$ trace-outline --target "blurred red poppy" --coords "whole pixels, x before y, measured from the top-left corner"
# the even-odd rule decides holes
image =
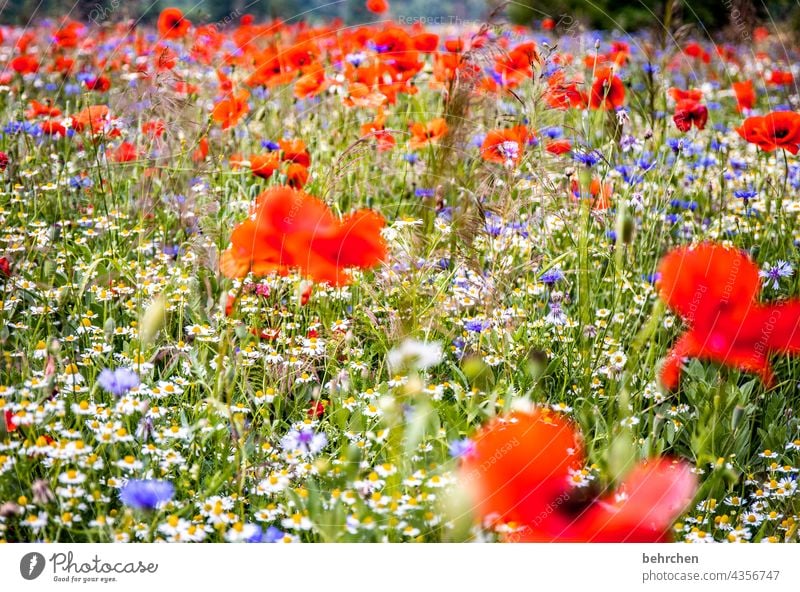
[[[546,151],[553,154],[557,155],[561,155],[570,152],[572,147],[570,140],[554,140],[547,143],[545,147]]]
[[[767,81],[770,84],[778,86],[789,85],[793,84],[794,80],[793,74],[788,71],[774,70],[770,72],[770,75]]]
[[[371,12],[376,14],[380,14],[384,13],[389,10],[389,2],[386,0],[366,0],[366,8]]]
[[[247,101],[250,95],[248,91],[242,89],[235,93],[230,93],[214,105],[212,112],[212,116],[213,120],[221,125],[223,130],[228,129],[236,125],[241,118],[250,110]]]
[[[380,232],[384,225],[383,217],[370,210],[360,210],[341,219],[334,215],[324,202],[302,191],[286,187],[273,187],[258,197],[254,214],[234,229],[231,238],[232,246],[222,255],[220,268],[227,277],[242,277],[251,272],[259,276],[275,272],[284,275],[294,268],[314,281],[340,285],[349,283],[350,279],[347,268],[371,268],[386,258],[386,246]]]
[[[495,162],[508,166],[515,166],[521,161],[526,143],[531,135],[528,129],[525,126],[521,125],[510,128],[490,130],[486,135],[481,147],[481,155],[484,160]]]
[[[108,154],[111,159],[116,162],[131,162],[138,159],[138,151],[135,145],[129,142],[123,142],[114,150],[109,150]]]
[[[621,80],[608,68],[602,68],[597,71],[591,90],[590,106],[594,109],[604,108],[607,109],[617,109],[623,105],[625,98],[625,89]]]
[[[740,112],[746,110],[752,109],[755,103],[756,97],[752,81],[748,80],[741,82],[734,82],[732,85],[737,102],[737,107]]]
[[[179,39],[185,36],[192,24],[184,16],[182,11],[177,8],[171,7],[165,9],[160,13],[157,24],[159,33],[162,39]]]
[[[279,168],[280,162],[279,154],[276,152],[266,152],[268,153],[257,155],[251,155],[249,159],[252,173],[256,176],[266,179],[270,178],[275,171]]]
[[[536,408],[529,412],[517,412],[492,420],[474,435],[474,449],[465,456],[459,472],[460,481],[472,499],[475,511],[485,522],[512,523],[521,529],[505,538],[510,541],[563,542],[660,542],[669,540],[671,524],[690,503],[696,489],[696,480],[688,464],[663,458],[639,463],[620,483],[615,491],[603,496],[595,495],[590,488],[578,486],[586,462],[580,433],[567,418],[546,408]]]
[[[72,127],[76,132],[80,132],[87,130],[93,133],[99,133],[103,131],[106,123],[110,120],[110,113],[109,108],[105,105],[94,105],[86,108],[76,114],[72,118]]]
[[[415,150],[439,141],[446,135],[448,128],[444,118],[435,118],[426,123],[414,123],[410,125],[411,138],[409,143],[410,149]]]
[[[769,152],[781,147],[793,154],[797,154],[800,143],[800,114],[786,111],[771,112],[764,116],[758,116],[748,117],[740,128],[736,130],[742,138],[751,143],[757,144],[763,150]]]
[[[11,60],[10,64],[12,69],[16,72],[22,75],[38,72],[39,67],[39,63],[33,56],[27,55],[22,55]]]
[[[772,304],[763,304],[756,301],[761,287],[758,266],[743,252],[710,242],[704,242],[695,247],[680,247],[667,254],[660,263],[657,285],[661,298],[686,323],[687,329],[673,346],[662,367],[660,377],[665,388],[673,389],[678,386],[684,359],[690,357],[713,361],[758,374],[767,385],[772,383],[774,377],[767,357],[773,352],[800,354],[800,300],[790,300]]]
[[[703,130],[708,118],[708,110],[706,106],[693,99],[682,99],[677,103],[673,120],[679,130],[683,132],[689,131],[693,125],[699,130]]]
[[[668,92],[671,98],[677,102],[688,99],[696,101],[701,101],[703,97],[702,91],[698,89],[683,90],[675,87],[671,87]]]

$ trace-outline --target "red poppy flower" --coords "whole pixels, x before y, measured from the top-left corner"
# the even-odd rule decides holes
[[[361,136],[375,139],[378,152],[384,152],[390,150],[395,146],[396,142],[392,133],[385,131],[384,121],[385,117],[382,110],[378,110],[375,120],[361,125]]]
[[[297,139],[285,140],[279,140],[279,144],[282,156],[281,157],[282,161],[293,162],[306,167],[310,166],[311,158],[304,141],[302,139],[296,138]]]
[[[444,43],[444,47],[447,52],[454,53],[462,53],[465,48],[465,41],[460,38],[453,38],[449,39],[446,39]]]
[[[410,125],[410,131],[412,136],[409,142],[410,149],[415,150],[439,141],[446,135],[448,128],[444,118],[436,118],[426,123],[414,123]]]
[[[12,421],[13,415],[11,411],[7,409],[4,413],[5,428],[7,433],[11,433],[17,430],[17,425]]]
[[[26,118],[33,119],[39,116],[52,117],[56,117],[60,116],[62,112],[59,108],[52,106],[48,101],[47,105],[34,100],[29,101],[29,109],[25,113]]]
[[[186,34],[191,26],[191,23],[184,16],[181,10],[177,8],[172,7],[164,9],[160,14],[158,21],[158,32],[162,39],[180,39]]]
[[[752,81],[748,80],[741,82],[734,82],[732,85],[737,101],[737,107],[740,112],[746,110],[752,109],[755,103],[756,97]]]
[[[597,177],[593,177],[589,183],[588,194],[585,192],[581,193],[581,188],[578,180],[573,178],[571,182],[571,190],[574,197],[579,199],[583,198],[590,201],[592,209],[602,211],[608,209],[611,205],[611,198],[613,194],[613,185],[609,182],[603,182]]]
[[[327,401],[321,400],[319,401],[314,401],[308,410],[307,414],[309,418],[314,419],[323,416],[327,405]]]
[[[695,42],[690,42],[683,48],[683,53],[688,56],[696,59],[700,59],[702,62],[707,64],[710,63],[710,55],[699,43]]]
[[[243,89],[235,93],[230,93],[214,105],[212,112],[212,117],[214,121],[221,124],[223,130],[224,130],[236,125],[241,118],[250,110],[247,101],[249,97],[249,92]]]
[[[703,97],[702,91],[698,89],[683,90],[675,87],[671,87],[668,92],[671,98],[677,102],[688,99],[696,101],[701,101]]]
[[[280,56],[289,71],[303,70],[317,63],[317,48],[310,43],[299,43],[281,52],[283,53]]]
[[[146,121],[142,125],[142,130],[143,134],[147,135],[154,138],[160,138],[164,133],[166,129],[166,125],[164,121],[160,119]]]
[[[380,14],[384,13],[389,10],[389,2],[386,0],[366,0],[366,6],[367,10],[375,14]]]
[[[429,53],[434,51],[437,49],[439,42],[439,36],[433,33],[421,33],[416,35],[412,38],[415,49],[422,52]]]
[[[329,87],[330,81],[326,80],[324,70],[321,66],[318,65],[309,69],[307,73],[299,77],[295,83],[294,90],[294,96],[299,99],[304,99],[316,96]]]
[[[609,110],[618,108],[623,105],[625,98],[625,89],[621,80],[615,75],[611,69],[605,68],[601,68],[596,73],[595,80],[591,89],[591,94],[590,105],[592,109],[604,108]]]
[[[101,92],[106,92],[110,89],[111,85],[111,81],[107,77],[103,76],[96,77],[85,81],[86,89]]]
[[[708,111],[706,106],[693,99],[683,99],[677,103],[673,120],[680,131],[685,132],[689,131],[693,124],[698,130],[703,130],[707,121],[708,115]]]
[[[504,86],[512,87],[517,85],[526,79],[531,77],[533,73],[533,64],[539,62],[539,58],[534,42],[527,42],[519,45],[506,54],[500,56],[495,59],[495,70],[500,76],[503,82]]]
[[[588,103],[588,99],[585,93],[579,90],[577,81],[566,82],[563,70],[560,70],[548,78],[548,89],[544,92],[544,97],[549,106],[553,108],[565,110],[571,108],[569,107],[582,109],[586,107]]]
[[[77,132],[81,132],[88,129],[92,133],[99,133],[103,131],[105,124],[110,118],[109,108],[105,105],[94,105],[84,109],[72,117],[72,127]]]
[[[278,152],[266,152],[268,153],[257,155],[251,155],[249,159],[252,173],[258,177],[266,179],[270,178],[275,171],[280,167],[280,158]]]
[[[220,264],[221,271],[228,277],[242,277],[251,271],[257,275],[266,275],[275,272],[285,275],[293,268],[315,281],[341,286],[351,280],[346,268],[371,268],[386,257],[386,246],[380,233],[384,223],[383,217],[370,210],[360,210],[341,219],[334,215],[325,203],[315,197],[301,191],[287,187],[274,187],[262,193],[257,200],[254,215],[235,228],[231,237],[232,246],[223,253]]]
[[[66,75],[70,75],[75,65],[75,59],[63,56],[60,56],[55,59],[54,63],[50,67],[51,71],[58,72]]]
[[[521,161],[524,151],[525,146],[531,134],[525,126],[520,125],[511,128],[490,130],[486,135],[481,147],[481,155],[483,159],[492,162],[496,162],[512,168]]]
[[[309,175],[308,168],[300,164],[292,162],[286,168],[285,172],[287,180],[287,183],[291,188],[302,189],[308,181]]]
[[[561,155],[571,151],[572,146],[570,140],[554,140],[547,143],[545,147],[546,151],[553,154],[557,155]]]
[[[10,268],[10,264],[9,260],[5,257],[0,257],[0,277],[6,278],[10,277],[11,272]]]
[[[767,357],[773,352],[800,354],[800,300],[783,301],[776,304],[763,304],[756,301],[761,288],[758,266],[743,252],[710,242],[705,242],[693,248],[683,247],[673,250],[661,260],[657,286],[661,297],[673,311],[681,317],[687,328],[668,354],[661,371],[661,381],[666,388],[673,389],[678,386],[683,360],[689,357],[718,362],[746,371],[758,373],[766,384],[771,384],[774,377]]]
[[[135,145],[129,142],[123,142],[114,150],[109,150],[108,154],[111,159],[116,162],[130,162],[138,160],[138,151]]]
[[[794,83],[794,79],[792,73],[788,71],[772,70],[768,79],[768,83],[774,85],[779,86],[790,85]]]
[[[79,39],[79,35],[83,26],[82,24],[74,21],[69,21],[56,31],[54,35],[54,40],[57,45],[63,48],[73,48],[77,47]]]
[[[12,69],[16,72],[22,75],[38,72],[39,67],[39,63],[33,56],[27,55],[22,55],[11,60],[10,64]]]
[[[192,154],[192,158],[194,162],[201,162],[205,160],[208,154],[209,150],[209,146],[208,139],[204,137],[200,139],[197,147]]]
[[[67,132],[66,128],[63,124],[56,120],[46,120],[41,122],[40,127],[43,133],[48,135],[55,136],[55,135],[66,136]]]
[[[742,138],[751,143],[757,144],[762,150],[770,152],[778,148],[782,148],[796,155],[800,144],[800,114],[792,112],[780,111],[770,113],[764,116],[758,116],[748,117],[740,128],[736,130]]]
[[[4,152],[0,151],[0,172],[4,172],[5,171],[7,167],[9,162],[9,158],[7,154]]]
[[[575,480],[586,463],[580,434],[568,419],[546,408],[536,408],[529,412],[517,412],[491,421],[474,436],[474,450],[466,456],[459,471],[460,481],[472,498],[476,513],[488,522],[513,522],[524,529],[506,539],[542,542],[659,542],[668,540],[671,523],[689,504],[696,489],[696,481],[687,464],[662,458],[640,463],[621,482],[616,491],[601,497],[588,495],[588,490],[575,488]]]

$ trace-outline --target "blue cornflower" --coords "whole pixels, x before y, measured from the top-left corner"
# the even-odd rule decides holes
[[[670,138],[666,141],[668,145],[674,153],[678,153],[682,151],[684,147],[684,140],[681,138]]]
[[[88,177],[84,177],[77,175],[69,178],[69,184],[71,188],[75,189],[84,188],[88,188],[93,186],[93,181]]]
[[[779,289],[779,279],[793,275],[793,267],[788,261],[778,260],[776,264],[771,267],[767,263],[764,269],[759,272],[759,277],[766,279],[766,285],[769,286],[771,281],[771,289]]]
[[[601,160],[602,156],[600,152],[596,150],[584,152],[573,152],[573,159],[578,162],[588,167],[593,167]]]
[[[499,236],[503,230],[503,226],[502,219],[498,216],[491,213],[487,213],[485,224],[485,228],[488,234],[492,236]]]
[[[561,137],[563,134],[563,129],[559,126],[550,126],[541,131],[542,135],[544,135],[551,139],[555,139]]]
[[[277,143],[273,141],[267,140],[262,140],[261,142],[261,146],[266,149],[270,151],[275,151],[280,149],[280,145]]]
[[[448,450],[451,457],[456,458],[470,455],[475,449],[475,443],[467,437],[463,439],[453,440],[450,441]]]
[[[614,169],[621,174],[622,178],[626,183],[630,185],[634,185],[640,183],[643,179],[641,175],[633,173],[632,167],[625,165],[619,165]]]
[[[736,171],[740,171],[747,170],[749,164],[745,160],[739,159],[732,157],[729,161],[732,168]]]
[[[649,63],[645,63],[640,67],[642,67],[642,71],[648,74],[656,74],[658,73],[660,69],[658,65],[653,64]]]
[[[540,278],[540,281],[548,285],[552,285],[559,281],[564,279],[564,274],[560,268],[556,266],[544,272]]]
[[[464,322],[464,328],[468,331],[475,332],[479,333],[491,326],[491,321],[487,320],[471,319]]]
[[[152,510],[172,499],[175,493],[175,487],[171,482],[159,480],[130,480],[121,488],[119,496],[122,503],[131,508],[142,510]]]
[[[98,377],[97,382],[102,389],[118,397],[121,397],[133,388],[137,387],[140,383],[138,375],[133,371],[127,368],[118,368],[115,370],[104,369]]]
[[[271,525],[261,536],[260,542],[267,543],[275,543],[279,541],[284,538],[285,535],[286,534],[279,529]]]
[[[753,198],[757,197],[758,193],[755,189],[750,188],[746,189],[738,189],[733,192],[734,196],[737,198],[744,200],[745,205]]]
[[[637,159],[636,163],[643,171],[648,171],[655,166],[655,162],[649,159],[652,157],[649,153],[645,153],[638,159]]]
[[[418,197],[424,197],[422,198],[433,197],[435,194],[435,190],[431,188],[415,188],[415,196]]]
[[[292,430],[283,437],[281,441],[281,445],[284,451],[305,456],[311,456],[321,451],[327,443],[327,438],[324,432],[315,432],[311,427],[307,427],[300,430]]]

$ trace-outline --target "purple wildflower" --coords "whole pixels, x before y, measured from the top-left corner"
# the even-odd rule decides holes
[[[129,480],[120,491],[120,500],[127,506],[135,509],[144,510],[152,510],[172,499],[175,493],[174,485],[170,481],[152,480]]]
[[[138,386],[140,383],[138,375],[133,371],[127,368],[118,368],[114,371],[107,369],[102,370],[97,380],[97,382],[102,389],[118,397],[122,397],[130,390]]]

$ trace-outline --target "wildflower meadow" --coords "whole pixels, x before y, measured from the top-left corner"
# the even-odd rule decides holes
[[[15,25],[4,8],[0,31],[0,542],[797,542],[800,516],[800,277],[800,101],[797,32],[779,22],[761,22],[731,40],[694,27],[592,30],[575,15],[536,15],[523,25],[510,24],[497,9],[476,20],[416,18],[385,0],[367,0],[358,24],[308,13],[282,20],[238,11],[217,22],[202,21],[186,9],[162,4],[144,19],[74,19],[68,11]]]

